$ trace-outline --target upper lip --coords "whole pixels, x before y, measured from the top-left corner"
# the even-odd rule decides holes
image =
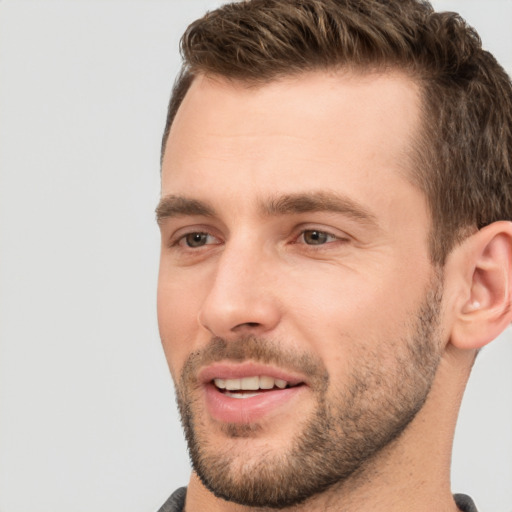
[[[205,367],[199,371],[198,377],[200,382],[204,384],[209,383],[215,379],[237,379],[256,376],[266,376],[286,381],[291,387],[299,384],[306,383],[304,377],[294,372],[281,368],[264,364],[249,362],[240,363],[224,362],[218,362]]]

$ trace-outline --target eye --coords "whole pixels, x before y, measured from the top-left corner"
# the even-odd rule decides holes
[[[337,237],[331,234],[324,231],[316,230],[305,230],[300,234],[299,240],[308,245],[322,245],[331,242],[336,241]]]
[[[216,238],[209,234],[204,232],[192,232],[183,236],[178,242],[180,245],[184,245],[190,248],[198,248],[203,246],[217,243]]]

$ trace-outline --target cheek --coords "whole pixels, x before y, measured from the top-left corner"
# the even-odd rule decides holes
[[[390,347],[400,342],[409,334],[418,307],[422,300],[425,283],[413,283],[409,274],[393,272],[365,274],[340,271],[331,273],[328,279],[320,279],[313,272],[302,278],[300,287],[288,287],[287,292],[289,313],[296,327],[298,336],[307,338],[328,365],[336,368],[347,367],[354,363],[351,356],[354,352],[381,353],[383,360],[388,358],[391,352]]]
[[[197,319],[201,300],[197,289],[189,283],[182,283],[174,278],[160,275],[157,296],[157,309],[158,323],[161,340],[168,364],[173,378],[177,377],[186,359],[197,343],[197,333],[199,326]]]
[[[334,327],[343,331],[353,328],[361,327],[371,328],[374,322],[379,323],[389,317],[390,312],[397,313],[397,308],[392,305],[397,302],[389,290],[390,286],[379,276],[366,276],[353,272],[331,272],[328,278],[323,278],[311,272],[302,277],[298,287],[296,281],[288,284],[287,299],[290,309],[297,317],[307,319],[312,328],[321,329]],[[284,290],[284,282],[280,288]]]

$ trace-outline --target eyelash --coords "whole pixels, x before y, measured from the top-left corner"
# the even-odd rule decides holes
[[[293,236],[293,244],[301,244],[315,250],[335,242],[344,242],[348,241],[348,238],[337,236],[325,230],[311,228],[309,229],[301,229],[297,236]],[[219,245],[216,243],[205,243],[197,246],[189,245],[190,240],[187,244],[187,238],[194,236],[218,238],[205,230],[189,231],[170,242],[170,247],[181,247],[187,250],[195,251],[204,247],[211,245]],[[313,236],[319,237],[321,243],[307,243],[305,238],[306,234]],[[298,241],[302,239],[302,243]]]
[[[189,242],[195,237],[206,237],[211,239],[218,240],[218,237],[213,234],[209,229],[198,226],[197,228],[186,231],[180,229],[173,234],[169,239],[167,245],[168,248],[174,251],[187,252],[191,253],[198,252],[206,247],[216,244],[209,243],[195,246],[190,246],[187,242],[187,238]],[[221,243],[219,240],[217,244]]]
[[[340,238],[327,231],[318,229],[303,229],[300,233],[296,240],[302,239],[304,244],[310,247],[320,247],[336,241],[340,240]],[[306,233],[313,237],[317,237],[317,241],[319,241],[322,243],[306,243]]]
[[[203,247],[206,245],[217,245],[215,244],[204,244],[196,246],[190,245],[187,242],[187,238],[197,236],[204,237],[208,237],[217,238],[205,231],[192,231],[179,237],[173,245],[184,245],[187,249],[191,249],[193,250],[197,248]]]

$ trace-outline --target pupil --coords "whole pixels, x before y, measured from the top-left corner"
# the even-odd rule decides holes
[[[317,245],[325,243],[327,239],[327,234],[323,232],[314,230],[310,231],[306,231],[304,237],[305,235],[305,242],[313,245]]]
[[[186,241],[188,246],[193,247],[198,247],[204,245],[206,241],[206,234],[204,233],[192,233],[188,235],[187,234]]]

